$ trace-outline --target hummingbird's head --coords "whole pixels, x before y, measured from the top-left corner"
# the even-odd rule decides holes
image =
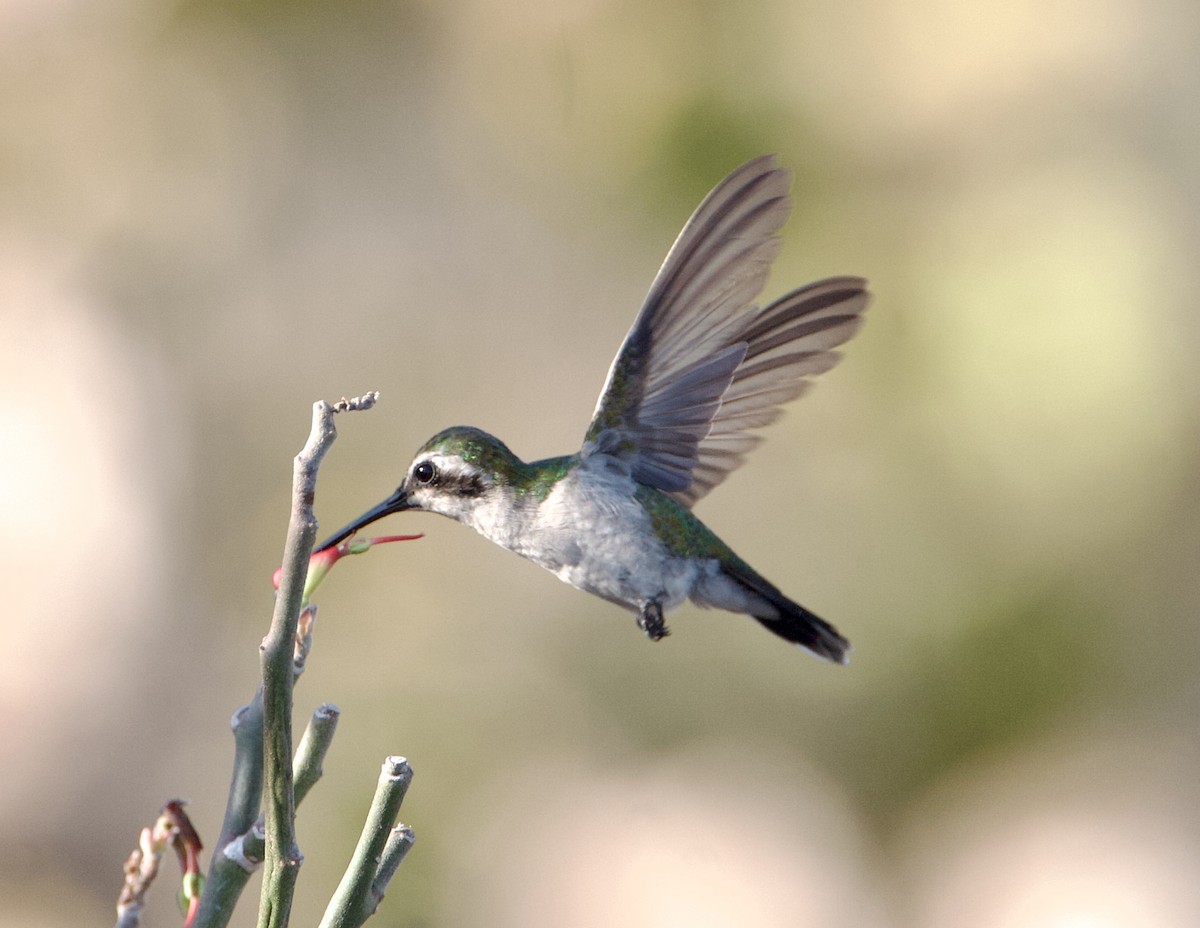
[[[511,486],[514,475],[525,465],[497,438],[474,427],[454,426],[436,434],[417,451],[401,483],[394,493],[322,543],[316,550],[320,551],[335,545],[364,527],[394,512],[416,510],[434,512],[474,525],[474,515],[480,508],[495,502],[502,494],[502,488]]]
[[[456,425],[438,433],[426,442],[415,454],[397,494],[405,498],[404,508],[435,512],[462,521],[480,504],[494,498],[498,489],[510,484],[513,476],[522,463],[499,439],[479,429]]]

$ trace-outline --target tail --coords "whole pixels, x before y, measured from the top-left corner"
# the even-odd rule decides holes
[[[770,631],[789,641],[800,645],[821,657],[839,664],[846,664],[850,643],[834,627],[803,607],[782,597],[779,602],[771,602],[779,612],[778,616],[772,617],[754,615],[755,619]]]
[[[747,611],[754,618],[767,629],[788,641],[804,647],[820,657],[839,664],[846,664],[850,643],[833,626],[805,608],[787,598],[781,591],[742,562],[725,565],[724,575],[734,581],[756,600]]]

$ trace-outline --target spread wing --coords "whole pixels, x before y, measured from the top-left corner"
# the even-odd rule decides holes
[[[752,302],[763,286],[780,244],[776,236],[790,213],[790,175],[768,155],[750,162],[730,174],[703,200],[674,243],[612,365],[583,446],[582,455],[608,454],[626,461],[637,481],[659,488],[689,506],[718,484],[761,439],[750,432],[778,418],[780,405],[802,394],[812,377],[831,368],[840,356],[832,350],[855,334],[868,299],[865,280],[853,277],[831,278],[793,291],[761,310]]]

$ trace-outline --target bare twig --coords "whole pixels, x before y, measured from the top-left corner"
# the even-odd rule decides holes
[[[334,704],[324,703],[314,711],[298,747],[293,765],[294,785],[297,806],[302,802],[307,793],[323,774],[323,762],[332,741],[341,712]]]
[[[213,854],[195,922],[196,928],[223,928],[230,920],[233,910],[250,875],[239,863],[237,849],[233,847],[252,826],[259,816],[263,779],[263,690],[260,686],[251,702],[236,711],[230,721],[235,743],[234,765],[224,821]]]
[[[392,836],[398,830],[393,828],[402,802],[412,778],[412,769],[404,757],[387,757],[383,764],[374,799],[353,857],[320,923],[320,928],[357,928],[374,912],[390,877],[411,844],[411,831],[405,829],[407,840],[402,832],[393,841]],[[376,889],[382,869],[381,863],[390,844],[393,850],[387,860],[389,871]]]
[[[390,832],[374,879],[371,885],[371,909],[369,914],[373,914],[384,897],[387,888],[392,878],[415,841],[415,835],[410,827],[399,822]]]
[[[372,391],[358,397],[354,397],[350,399],[343,398],[332,405],[332,411],[336,413],[367,410],[373,407],[378,400],[379,395],[378,391]]]
[[[263,709],[266,816],[266,854],[258,928],[283,928],[287,925],[298,872],[302,859],[295,837],[295,800],[292,773],[292,739],[291,722],[295,648],[298,618],[302,604],[307,568],[318,526],[313,510],[317,473],[323,457],[335,439],[334,412],[371,408],[378,394],[368,394],[363,397],[343,401],[335,407],[321,401],[314,404],[312,426],[308,440],[294,461],[291,515],[284,550],[282,574],[271,627],[260,648],[264,690]]]
[[[214,863],[225,846],[252,825],[260,810],[263,776],[263,746],[262,741],[263,691],[261,685],[249,704],[238,709],[234,714],[230,723],[235,745],[234,767],[225,816],[215,849]]]
[[[267,860],[259,925],[286,926],[301,858],[294,834],[295,808],[322,774],[321,766],[336,728],[338,709],[327,703],[316,710],[297,751],[294,766],[290,760],[292,689],[304,666],[311,644],[317,607],[304,601],[305,579],[317,526],[312,509],[318,466],[337,434],[332,420],[336,412],[370,409],[378,398],[377,392],[332,404],[314,404],[312,427],[305,447],[295,459],[292,508],[282,566],[275,581],[278,593],[272,626],[261,648],[263,682],[250,703],[235,712],[232,723],[235,740],[235,761],[226,812],[204,891],[197,904],[198,868],[184,887],[190,903],[189,924],[199,928],[225,928],[251,874]],[[137,925],[141,897],[132,898],[126,908],[134,921],[120,923],[123,927]],[[266,809],[260,813],[265,780],[268,797]],[[126,868],[142,865],[137,851]]]
[[[235,906],[250,877],[262,864],[265,854],[265,817],[260,813],[255,821],[222,845],[214,856],[194,928],[223,928],[228,924]],[[315,709],[298,747],[293,765],[295,803],[297,808],[322,774],[322,763],[334,735],[339,715],[337,707],[327,703]],[[241,738],[239,722],[247,717],[244,713],[252,707],[244,707],[234,717],[235,736]],[[258,728],[259,784],[261,784],[261,708]]]

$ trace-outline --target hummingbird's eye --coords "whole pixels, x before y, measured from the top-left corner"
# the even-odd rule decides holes
[[[437,476],[437,471],[434,465],[428,461],[422,461],[413,470],[413,479],[417,484],[425,486],[432,484]]]

